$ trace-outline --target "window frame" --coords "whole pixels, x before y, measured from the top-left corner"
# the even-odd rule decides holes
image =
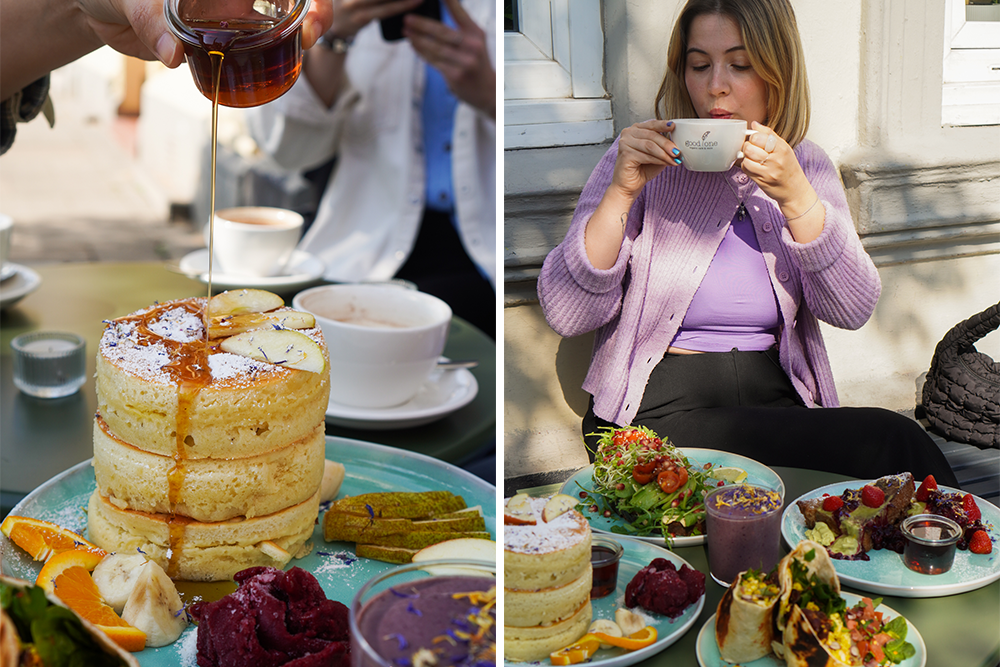
[[[942,97],[942,124],[954,126],[972,126],[1000,124],[1000,47],[1000,22],[966,21],[966,4],[964,0],[947,0],[946,5]]]
[[[599,143],[613,137],[611,105],[603,85],[603,32],[600,0],[515,0],[518,4],[519,32],[504,32],[504,149],[535,148]]]

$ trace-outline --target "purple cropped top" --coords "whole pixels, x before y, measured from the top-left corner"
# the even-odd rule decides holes
[[[733,219],[694,296],[671,346],[684,349],[705,352],[726,352],[735,348],[744,351],[763,351],[775,346],[781,321],[777,302],[764,259],[750,217],[737,215]]]

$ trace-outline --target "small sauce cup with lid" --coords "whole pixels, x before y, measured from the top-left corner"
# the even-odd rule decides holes
[[[907,568],[922,574],[941,574],[949,571],[953,564],[957,543],[962,535],[962,528],[954,521],[942,516],[931,514],[921,514],[907,517],[900,526],[906,541],[904,548],[903,561]]]
[[[591,563],[593,572],[592,587],[590,595],[591,599],[595,599],[607,596],[615,592],[617,585],[619,562],[623,553],[623,548],[620,543],[606,536],[594,534],[592,538],[591,553]]]

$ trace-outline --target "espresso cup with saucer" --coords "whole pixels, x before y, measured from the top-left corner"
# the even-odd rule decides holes
[[[673,120],[673,129],[668,133],[681,152],[684,166],[690,171],[703,172],[715,172],[728,171],[738,159],[744,156],[740,150],[747,137],[751,136],[757,130],[748,130],[746,121],[733,119],[682,118]]]
[[[282,275],[299,241],[304,220],[300,214],[290,210],[268,207],[235,207],[217,211],[215,215],[213,253],[220,273],[233,276],[270,277]],[[210,243],[210,229],[207,224],[204,230],[206,245]]]

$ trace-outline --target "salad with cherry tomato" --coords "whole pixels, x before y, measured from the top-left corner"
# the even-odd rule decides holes
[[[594,499],[605,507],[591,504],[587,509],[618,514],[628,525],[611,527],[613,532],[636,536],[648,536],[662,533],[666,538],[704,534],[705,526],[704,496],[709,489],[718,485],[719,481],[710,476],[711,464],[701,466],[691,463],[681,451],[646,427],[634,426],[625,428],[606,428],[595,434],[600,437],[595,454],[593,478]]]

